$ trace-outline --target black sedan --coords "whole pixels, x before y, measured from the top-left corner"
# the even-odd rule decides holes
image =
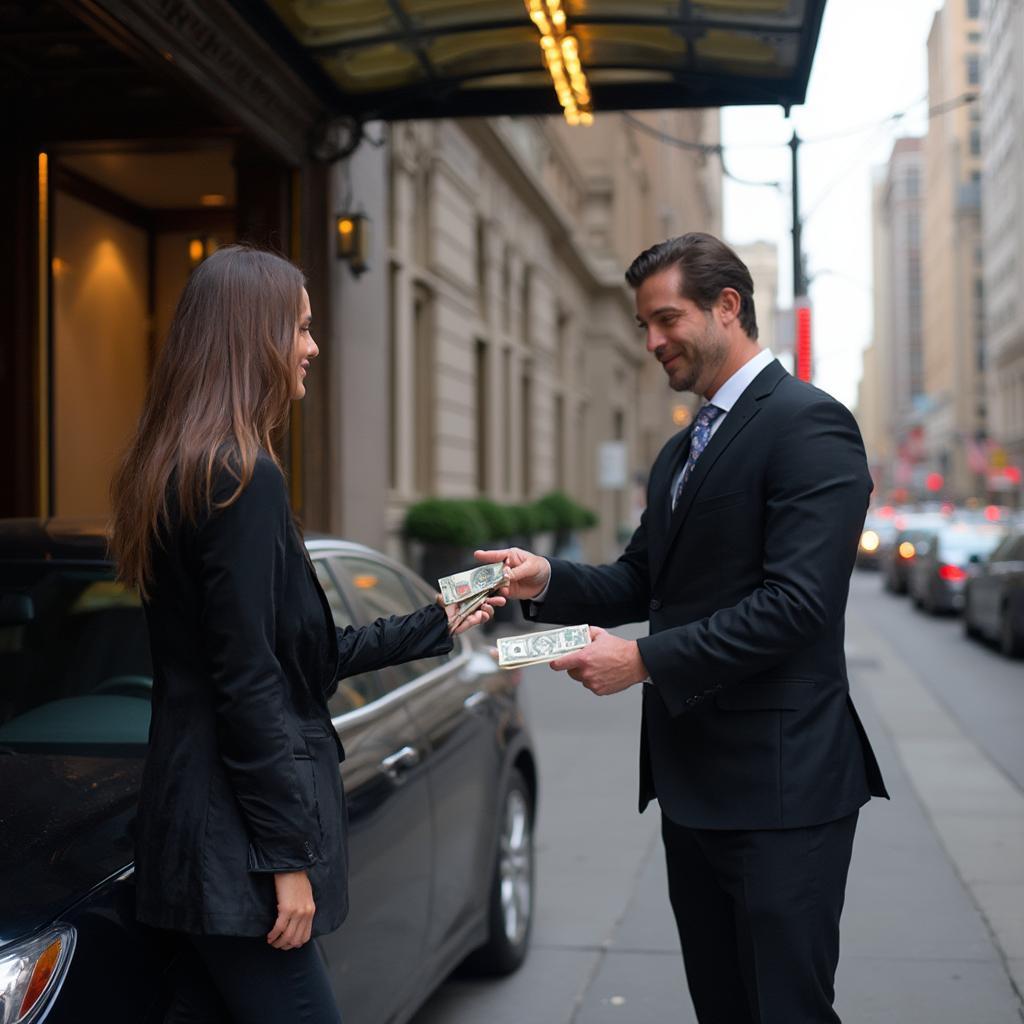
[[[174,977],[175,951],[163,936],[137,925],[133,913],[132,825],[148,730],[152,674],[146,626],[138,595],[114,581],[100,531],[54,522],[0,521],[0,906],[0,1021],[7,1022],[160,1021]],[[528,948],[532,915],[536,765],[517,692],[518,674],[499,672],[490,655],[461,636],[451,654],[343,680],[330,708],[348,755],[342,769],[350,819],[351,911],[341,930],[318,940],[347,1023],[405,1022],[438,984],[463,960],[483,972],[508,973],[520,965]],[[339,626],[412,610],[433,599],[433,590],[406,569],[370,549],[326,537],[310,538],[306,544]]]
[[[999,544],[1006,531],[998,526],[955,523],[945,526],[928,535],[920,535],[915,544],[916,552],[909,569],[909,593],[915,605],[931,614],[961,611],[964,601],[964,591],[970,565],[986,556]]]
[[[1024,529],[1018,529],[1008,535],[987,559],[975,565],[966,585],[964,616],[964,628],[969,637],[995,640],[1007,657],[1024,657]]]

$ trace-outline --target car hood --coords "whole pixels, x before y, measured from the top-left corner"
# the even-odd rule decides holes
[[[0,945],[47,924],[103,880],[131,865],[133,858],[132,829],[143,762],[142,757],[75,757],[2,751],[0,759]]]

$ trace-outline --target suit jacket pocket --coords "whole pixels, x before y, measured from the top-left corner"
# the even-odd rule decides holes
[[[707,512],[719,511],[743,504],[748,499],[748,492],[743,489],[696,499],[692,508],[692,514],[699,514]]]
[[[815,692],[815,682],[808,680],[764,680],[764,681],[740,683],[724,688],[715,695],[716,706],[724,710],[796,710],[806,707],[812,702]]]

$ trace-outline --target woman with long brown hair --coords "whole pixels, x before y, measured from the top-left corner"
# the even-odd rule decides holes
[[[122,581],[140,587],[150,631],[154,678],[150,741],[141,789],[136,836],[137,917],[146,924],[180,934],[189,968],[181,973],[167,1021],[336,1022],[340,1019],[324,969],[310,938],[337,928],[347,912],[344,797],[337,764],[344,756],[326,704],[341,677],[450,651],[452,634],[489,619],[500,596],[453,629],[450,613],[437,604],[360,628],[337,629],[289,508],[285,482],[272,442],[319,351],[311,335],[311,313],[301,271],[279,256],[244,245],[219,250],[193,271],[156,364],[136,435],[113,482],[112,549]]]

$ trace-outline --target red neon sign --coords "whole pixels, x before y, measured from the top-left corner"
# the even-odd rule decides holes
[[[807,305],[796,308],[796,342],[795,349],[796,375],[799,380],[810,382],[812,375],[811,309]]]

